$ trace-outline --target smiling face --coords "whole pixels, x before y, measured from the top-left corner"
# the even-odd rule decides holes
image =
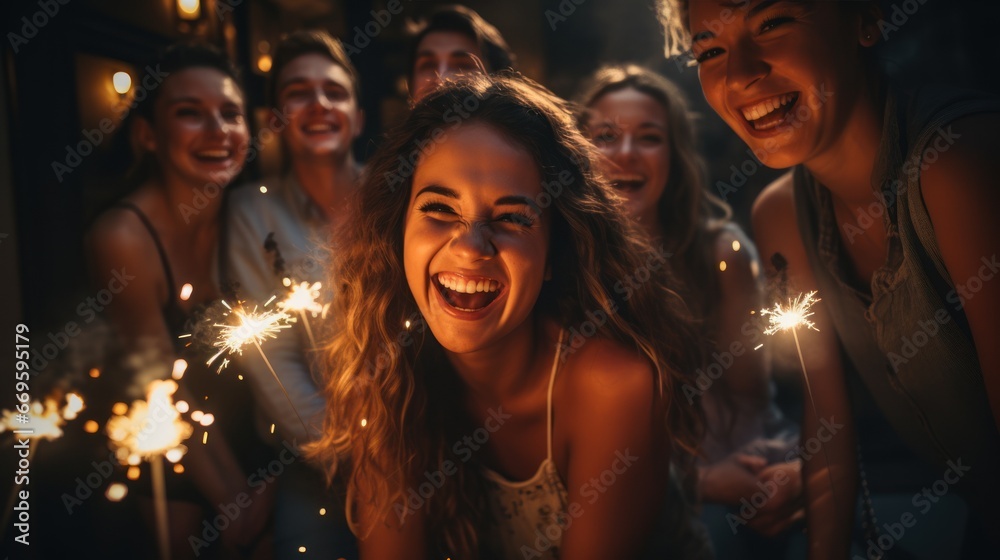
[[[462,354],[491,346],[524,324],[531,316],[546,274],[550,229],[549,211],[539,209],[535,202],[541,191],[542,178],[537,163],[525,149],[512,143],[486,124],[468,123],[452,131],[416,166],[404,228],[404,265],[407,281],[421,313],[436,338],[446,350]]]
[[[411,95],[414,102],[418,101],[444,81],[463,73],[481,71],[477,59],[482,60],[482,52],[474,39],[467,34],[455,31],[435,31],[428,34],[419,41],[412,71]]]
[[[348,155],[354,138],[360,133],[362,117],[355,98],[352,79],[348,71],[328,57],[318,53],[308,53],[293,59],[282,70],[277,79],[277,105],[290,121],[283,131],[282,136],[292,158],[338,158]]]
[[[669,179],[671,156],[668,128],[669,124],[666,108],[650,95],[628,87],[603,94],[588,106],[588,117],[587,128],[591,140],[606,158],[607,170],[605,174],[625,200],[629,215],[643,224],[656,224],[658,220],[658,204]]]
[[[769,167],[782,168],[803,163],[823,153],[839,140],[864,88],[864,65],[860,63],[859,47],[868,45],[859,19],[837,2],[755,0],[734,9],[733,3],[716,0],[691,0],[689,22],[693,43],[692,54],[698,62],[702,88],[710,105]]]
[[[153,123],[141,120],[140,139],[145,148],[153,152],[161,170],[184,181],[202,186],[209,183],[227,184],[241,171],[246,156],[249,134],[245,121],[243,95],[233,79],[216,69],[197,67],[174,72],[161,86],[163,90],[153,106]]]

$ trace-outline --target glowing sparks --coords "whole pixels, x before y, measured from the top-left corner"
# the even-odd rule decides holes
[[[733,240],[732,244],[732,248],[734,252],[736,252],[740,251],[741,247],[740,241],[736,240]]]
[[[188,365],[184,359],[178,359],[174,361],[172,370],[171,377],[176,380],[182,379]]]
[[[321,294],[322,283],[316,282],[311,285],[307,282],[302,282],[290,286],[289,294],[286,299],[278,303],[278,307],[289,313],[300,312],[310,312],[314,318],[323,312],[323,305],[317,301]]]
[[[120,501],[127,496],[128,490],[126,485],[122,483],[117,482],[109,485],[105,493],[107,499],[112,502],[116,502]]]
[[[62,417],[66,420],[72,420],[76,418],[79,412],[83,410],[85,406],[82,397],[75,393],[70,393],[66,395],[66,405],[62,411]]]
[[[762,346],[763,348],[763,344],[758,344],[754,349],[755,351],[761,348]]]
[[[319,513],[319,515],[324,516],[325,516],[327,511],[326,508],[320,508]]]
[[[367,423],[367,419],[363,418],[361,420],[361,425],[362,427],[366,427]]]
[[[191,296],[193,292],[193,286],[189,283],[185,283],[182,287],[180,292],[179,297],[182,301],[187,301]]]
[[[259,345],[269,339],[276,338],[281,330],[290,328],[291,316],[284,311],[263,310],[259,311],[255,306],[253,310],[248,311],[240,305],[233,309],[223,300],[224,305],[232,311],[226,315],[236,317],[236,325],[216,323],[212,325],[218,329],[218,338],[213,345],[220,350],[208,360],[206,364],[211,365],[216,359],[224,353],[233,353],[242,354],[243,347],[249,344]],[[225,360],[223,367],[229,363]]]
[[[719,265],[719,269],[720,271],[724,271],[727,269],[727,265],[726,261],[720,261]]]
[[[88,420],[84,425],[84,431],[88,433],[96,433],[99,429],[99,425],[96,421],[92,420]]]
[[[262,194],[266,194],[268,191],[267,187],[263,185],[262,184],[259,188],[259,189]]]
[[[66,421],[75,419],[80,411],[84,410],[84,400],[75,393],[67,393],[66,398],[66,403],[61,409],[59,400],[52,398],[46,398],[43,402],[37,401],[32,402],[28,408],[27,421],[23,421],[25,417],[16,410],[3,410],[0,419],[0,433],[10,430],[18,432],[18,437],[39,440],[55,440],[63,435],[62,427]]]
[[[792,330],[801,327],[817,330],[814,324],[809,318],[814,314],[811,310],[812,305],[821,300],[814,297],[817,292],[812,291],[789,300],[787,307],[783,307],[776,303],[772,309],[761,309],[761,316],[768,316],[769,325],[763,332],[769,336],[781,331]]]
[[[89,371],[89,375],[91,378],[95,378],[95,379],[100,377],[100,370],[97,368],[91,368]]]
[[[147,389],[147,401],[137,400],[128,409],[127,414],[115,415],[108,421],[106,431],[117,458],[124,464],[137,465],[141,459],[148,459],[166,454],[180,458],[186,451],[186,447],[181,443],[193,433],[193,427],[181,417],[171,398],[178,386],[174,380],[158,380],[152,382]]]

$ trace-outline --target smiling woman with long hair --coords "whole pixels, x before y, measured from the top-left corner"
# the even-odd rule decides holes
[[[88,259],[95,285],[105,285],[120,272],[133,275],[127,286],[105,307],[107,315],[129,360],[124,369],[139,371],[123,382],[143,392],[152,377],[169,377],[175,358],[185,357],[192,366],[181,381],[178,396],[216,417],[210,444],[189,444],[183,471],[167,470],[166,477],[172,558],[192,558],[205,555],[249,553],[267,548],[270,490],[255,500],[217,541],[189,540],[202,534],[202,526],[243,493],[256,496],[245,473],[255,471],[263,454],[250,426],[253,420],[249,391],[230,377],[218,376],[202,364],[205,358],[184,347],[178,336],[190,330],[189,318],[221,296],[218,260],[222,199],[219,193],[243,170],[249,138],[243,95],[236,70],[222,53],[206,44],[182,43],[170,47],[151,65],[166,75],[164,81],[141,100],[123,130],[139,148],[133,173],[134,189],[100,216],[89,231],[86,242]],[[149,527],[154,527],[149,474],[140,480],[140,502]]]
[[[683,492],[672,481],[673,465],[685,465],[699,439],[697,414],[679,395],[684,373],[700,356],[681,301],[654,271],[665,261],[631,228],[610,190],[592,169],[595,153],[578,131],[565,103],[524,78],[476,76],[460,80],[424,98],[372,159],[354,211],[356,218],[335,248],[335,335],[329,347],[328,414],[324,436],[315,449],[333,475],[346,477],[350,494],[348,512],[358,533],[362,558],[419,557],[438,552],[463,557],[629,557],[672,550],[680,558],[702,558],[704,542],[692,530]]]
[[[941,86],[902,91],[887,80],[874,54],[885,22],[878,2],[660,0],[670,52],[688,51],[696,63],[707,102],[769,167],[794,169],[762,192],[753,209],[754,234],[778,287],[792,294],[818,289],[821,300],[813,309],[816,329],[798,333],[813,393],[806,398],[802,434],[819,434],[820,419],[836,418],[845,425],[818,456],[803,464],[811,558],[843,558],[848,553],[855,492],[864,482],[863,458],[898,439],[926,462],[932,473],[912,487],[915,492],[944,474],[972,506],[971,525],[995,526],[1000,520],[996,506],[1000,490],[1000,384],[1000,282],[992,281],[1000,240],[998,164],[994,148],[1000,120],[1000,98]],[[872,441],[865,430],[855,430],[854,417],[870,398],[894,430],[881,441]],[[866,500],[867,541],[880,543],[870,500]],[[971,465],[958,480],[953,476],[954,465]],[[967,535],[965,548],[976,558],[985,556],[974,551]]]

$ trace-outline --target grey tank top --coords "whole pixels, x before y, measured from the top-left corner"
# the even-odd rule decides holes
[[[925,88],[906,99],[887,94],[883,135],[873,177],[883,192],[874,194],[885,227],[888,251],[886,263],[873,274],[869,288],[853,286],[841,233],[848,238],[865,224],[844,224],[839,232],[830,193],[801,166],[794,170],[794,189],[798,225],[820,292],[849,362],[894,430],[908,446],[936,468],[947,469],[953,461],[970,468],[966,477],[971,484],[965,490],[983,496],[1000,496],[1000,440],[986,394],[981,368],[963,309],[956,298],[955,285],[943,263],[932,224],[921,195],[920,166],[925,149],[946,150],[955,140],[948,123],[972,114],[1000,112],[1000,100],[974,92]]]

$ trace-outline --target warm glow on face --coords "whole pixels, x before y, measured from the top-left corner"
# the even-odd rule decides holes
[[[118,94],[123,95],[130,91],[132,81],[131,77],[127,72],[119,71],[114,74],[112,78],[113,86],[115,90]]]

